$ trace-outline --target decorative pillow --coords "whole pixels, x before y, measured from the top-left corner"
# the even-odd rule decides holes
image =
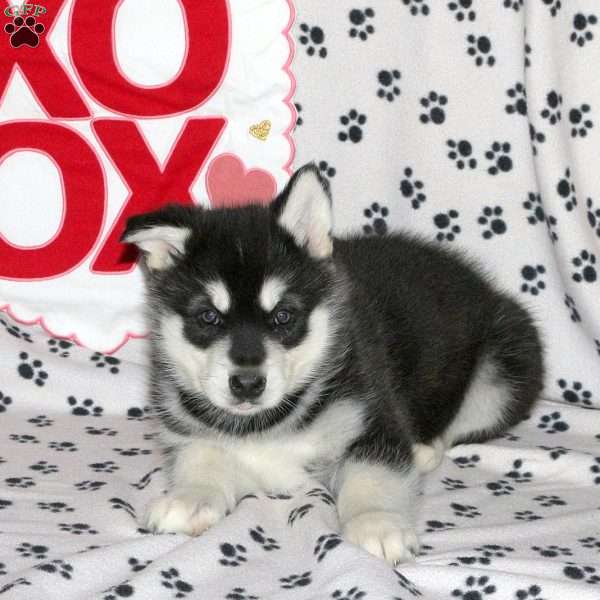
[[[134,250],[118,243],[125,221],[130,215],[158,208],[169,201],[219,206],[270,198],[287,180],[294,150],[290,135],[296,117],[291,100],[294,84],[289,68],[293,50],[289,31],[294,17],[291,0],[44,0],[6,6],[0,17],[0,118],[0,307],[22,323],[39,322],[52,336],[70,338],[93,349],[112,352],[131,337],[144,335],[141,277]]]

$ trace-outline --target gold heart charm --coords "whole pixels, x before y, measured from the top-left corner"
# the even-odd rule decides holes
[[[268,120],[264,120],[259,123],[250,126],[249,131],[252,136],[262,141],[266,140],[270,132],[271,128],[271,122]]]

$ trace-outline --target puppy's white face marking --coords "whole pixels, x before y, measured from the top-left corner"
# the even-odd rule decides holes
[[[277,277],[270,277],[264,282],[259,297],[260,306],[269,314],[277,305],[280,301],[287,287],[286,283],[281,279]]]
[[[220,279],[207,284],[205,287],[206,291],[210,298],[213,305],[220,313],[224,314],[228,312],[231,306],[231,296],[225,284]]]

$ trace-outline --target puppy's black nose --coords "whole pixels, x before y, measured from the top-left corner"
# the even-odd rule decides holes
[[[238,398],[249,399],[257,398],[264,390],[266,385],[266,377],[263,376],[256,373],[239,373],[229,377],[229,386],[234,396]]]

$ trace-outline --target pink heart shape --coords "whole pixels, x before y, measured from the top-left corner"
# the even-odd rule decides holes
[[[206,175],[206,186],[212,208],[224,208],[237,207],[253,203],[268,204],[276,194],[277,186],[274,177],[268,172],[262,169],[247,169],[241,159],[236,155],[227,153],[220,155],[213,159],[208,168]]]

